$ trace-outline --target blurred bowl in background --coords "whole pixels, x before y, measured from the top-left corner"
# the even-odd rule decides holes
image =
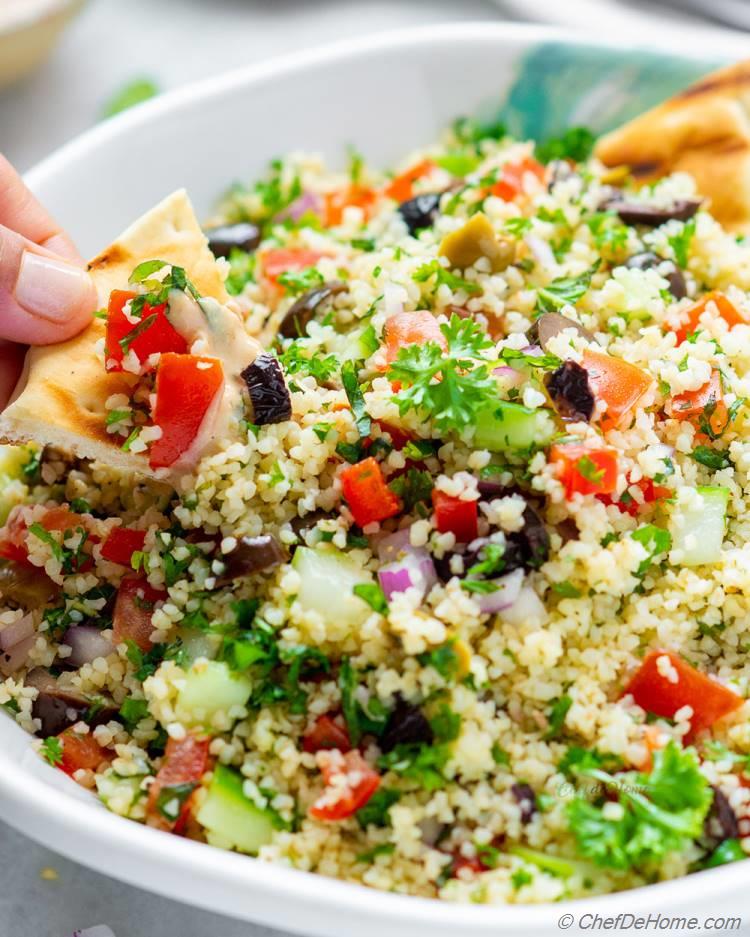
[[[84,6],[85,0],[0,0],[0,90],[33,71],[48,57],[66,24]]]

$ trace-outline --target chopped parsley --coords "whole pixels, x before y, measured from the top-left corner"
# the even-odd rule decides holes
[[[557,738],[562,734],[566,716],[572,705],[573,701],[571,697],[567,695],[563,695],[554,701],[549,713],[547,717],[548,721],[548,728],[543,737],[546,740],[552,740]]]
[[[425,283],[435,277],[435,290],[441,285],[446,285],[452,290],[463,290],[469,294],[474,295],[482,292],[481,287],[477,284],[457,276],[441,265],[440,260],[436,258],[420,266],[414,273],[412,277],[416,283]]]
[[[732,463],[730,457],[726,451],[715,450],[708,446],[703,445],[699,445],[692,451],[691,456],[695,461],[714,471],[726,468],[731,467]]]
[[[363,393],[358,380],[357,368],[354,362],[350,360],[345,362],[341,369],[342,382],[354,416],[356,426],[361,438],[369,436],[371,429],[371,419],[366,410]]]
[[[685,851],[693,839],[700,838],[713,795],[707,780],[701,774],[694,749],[680,749],[674,741],[653,753],[653,770],[648,774],[632,771],[614,775],[597,768],[586,769],[585,776],[602,784],[602,794],[594,804],[577,796],[567,806],[568,822],[581,854],[599,866],[620,870],[651,868],[670,853]],[[606,806],[605,790],[617,796],[621,809],[619,816]]]
[[[393,479],[389,484],[389,488],[402,500],[405,512],[412,511],[415,507],[429,501],[433,487],[433,477],[428,471],[410,468],[407,471]]]
[[[88,534],[83,527],[78,526],[75,530],[66,530],[63,534],[63,543],[58,543],[54,536],[38,522],[29,525],[28,532],[49,546],[53,556],[61,565],[63,574],[70,574],[78,572],[83,564],[88,560],[88,555],[83,552],[85,544],[88,540]],[[67,542],[72,540],[78,535],[78,544],[73,547],[66,546]]]
[[[135,699],[129,696],[123,702],[118,713],[128,728],[134,727],[137,723],[148,715],[148,702],[144,699]]]
[[[57,737],[52,736],[46,738],[43,742],[41,748],[41,755],[50,765],[54,767],[62,764],[63,756],[62,741]]]
[[[579,474],[585,479],[593,484],[600,484],[605,474],[605,469],[598,468],[591,458],[587,456],[581,456],[576,463],[576,468]]]
[[[644,546],[647,551],[648,555],[639,565],[635,572],[636,578],[643,578],[657,557],[667,553],[670,549],[673,542],[669,531],[650,524],[641,527],[631,533],[631,538]]]
[[[369,733],[379,736],[384,730],[389,715],[382,703],[376,698],[370,698],[365,706],[357,697],[358,675],[348,658],[344,658],[341,662],[339,672],[339,687],[341,695],[342,709],[352,745],[356,747],[363,735]]]
[[[306,292],[315,287],[322,285],[325,281],[323,276],[315,267],[311,267],[305,270],[299,271],[288,270],[282,273],[278,276],[277,281],[285,290],[289,295],[296,296]]]
[[[537,313],[560,311],[566,305],[575,305],[589,289],[593,276],[599,268],[600,262],[598,261],[577,277],[558,277],[545,287],[540,287],[537,291],[537,304],[536,309]]]
[[[360,583],[353,586],[353,593],[364,601],[376,612],[382,614],[386,614],[388,610],[388,604],[384,593],[381,587],[376,583]]]
[[[240,295],[248,283],[255,282],[256,255],[243,250],[237,247],[231,247],[228,259],[230,266],[230,270],[226,280],[226,290],[231,295]]]
[[[455,639],[451,639],[438,647],[418,655],[418,661],[422,667],[431,666],[448,682],[454,682],[460,669],[460,659],[455,647]]]
[[[115,92],[105,105],[102,111],[102,118],[109,118],[154,97],[159,94],[158,86],[151,78],[140,77],[132,80]]]
[[[689,252],[690,248],[696,229],[696,219],[693,217],[683,225],[681,230],[677,233],[668,237],[668,242],[673,251],[676,264],[683,269],[687,267]]]
[[[554,593],[564,598],[580,598],[582,594],[581,590],[579,589],[567,580],[558,582],[554,582],[551,584],[551,588]]]
[[[444,431],[461,430],[474,423],[477,413],[491,405],[497,398],[497,383],[491,375],[487,361],[478,362],[482,352],[492,346],[492,342],[478,324],[469,319],[463,319],[454,314],[449,323],[440,325],[448,349],[444,352],[437,343],[413,344],[402,348],[387,373],[388,378],[401,383],[401,389],[392,397],[402,415],[413,409],[432,417],[437,428]]]
[[[596,137],[592,131],[582,125],[566,129],[560,136],[551,137],[536,146],[535,153],[536,157],[543,163],[548,163],[554,160],[571,160],[577,163],[586,161],[593,151]]]
[[[383,827],[389,824],[388,811],[401,798],[401,792],[392,788],[386,788],[380,787],[363,807],[358,810],[355,815],[360,826],[365,829],[370,825]]]

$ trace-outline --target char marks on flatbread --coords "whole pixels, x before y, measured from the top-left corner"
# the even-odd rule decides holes
[[[153,476],[146,456],[122,451],[122,436],[106,434],[104,422],[106,399],[114,394],[123,393],[129,396],[136,379],[126,373],[106,373],[100,348],[105,336],[105,323],[96,317],[83,332],[67,342],[30,349],[22,375],[11,402],[0,418],[0,441],[14,444],[31,441],[44,445],[54,445],[73,452],[80,457],[99,460],[118,468]],[[169,196],[126,230],[112,245],[92,260],[89,267],[96,286],[99,305],[106,308],[111,290],[128,288],[128,278],[134,268],[143,260],[158,259],[183,267],[202,295],[213,297],[223,303],[227,298],[222,277],[185,191],[181,190]]]
[[[712,73],[681,93],[603,137],[598,143],[594,154],[608,166],[627,165],[636,181],[646,183],[677,171],[687,172],[694,177],[700,194],[710,199],[710,211],[728,229],[739,232],[750,232],[750,59]]]

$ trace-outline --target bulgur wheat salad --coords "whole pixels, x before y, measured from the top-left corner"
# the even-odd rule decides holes
[[[750,489],[750,248],[717,222],[685,173],[636,189],[625,168],[609,170],[590,155],[593,139],[580,127],[540,146],[510,139],[502,128],[461,120],[436,144],[406,158],[393,174],[374,171],[352,150],[346,172],[333,172],[314,156],[294,153],[273,163],[262,181],[232,189],[205,231],[231,297],[221,303],[265,349],[241,369],[243,388],[216,437],[180,477],[159,476],[191,448],[223,387],[222,358],[186,336],[187,308],[211,318],[221,297],[206,300],[182,266],[145,256],[100,314],[107,337],[97,348],[101,369],[127,375],[131,392],[107,398],[106,430],[119,447],[148,459],[154,478],[32,445],[3,450],[0,703],[36,739],[39,755],[93,792],[115,813],[166,831],[291,866],[400,893],[482,903],[539,902],[620,890],[738,860],[750,852],[750,522],[745,518]]]

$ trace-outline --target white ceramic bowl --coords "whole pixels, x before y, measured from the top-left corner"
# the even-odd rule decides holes
[[[340,161],[346,143],[353,143],[374,162],[384,164],[431,140],[452,118],[480,110],[497,112],[500,102],[512,130],[545,134],[572,122],[592,122],[600,129],[662,97],[710,67],[699,51],[681,49],[679,57],[621,46],[577,42],[569,36],[545,29],[478,24],[430,28],[345,43],[236,72],[158,99],[102,125],[55,154],[28,175],[31,186],[75,236],[86,254],[103,247],[121,228],[175,187],[186,185],[201,211],[207,211],[219,191],[231,180],[252,178],[272,156],[294,148],[308,148]],[[725,914],[746,892],[747,864],[737,864],[693,877],[594,900],[540,907],[469,907],[383,893],[243,857],[148,829],[108,813],[90,796],[30,753],[29,740],[7,717],[0,718],[0,816],[25,833],[87,866],[173,898],[241,918],[328,937],[392,937],[554,934],[562,915],[635,913],[698,914],[714,910]]]

